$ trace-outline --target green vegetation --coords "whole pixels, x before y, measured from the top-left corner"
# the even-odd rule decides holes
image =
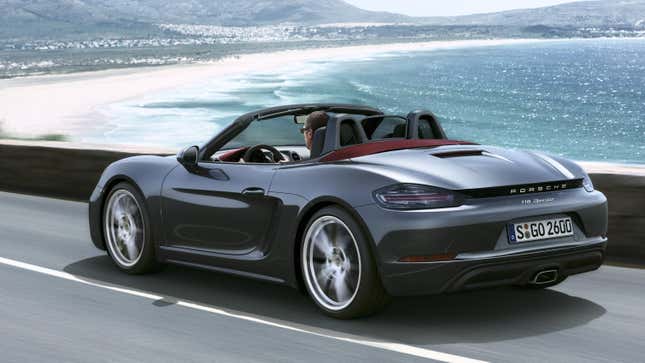
[[[62,134],[44,134],[31,139],[30,140],[51,141],[66,141],[68,140],[67,136],[66,136]]]
[[[18,137],[7,133],[2,130],[2,127],[0,123],[0,139],[18,140],[29,141],[68,141],[68,136],[61,134],[47,134],[39,135],[31,137]]]

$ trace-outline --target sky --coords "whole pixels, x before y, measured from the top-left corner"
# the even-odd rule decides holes
[[[414,16],[443,16],[462,15],[478,13],[494,12],[506,10],[525,8],[534,8],[559,4],[581,0],[398,0],[394,1],[390,0],[345,0],[346,2],[364,9],[379,11],[386,11]]]

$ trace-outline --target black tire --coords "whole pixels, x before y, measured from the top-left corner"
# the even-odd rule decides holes
[[[351,319],[371,315],[381,310],[386,306],[390,299],[381,282],[371,245],[362,228],[350,214],[340,207],[330,206],[317,211],[309,220],[302,238],[300,250],[300,266],[306,290],[308,294],[319,308],[327,315],[339,319]],[[355,244],[347,243],[342,245],[355,246],[351,250],[358,248],[358,254],[352,255],[356,260],[360,260],[359,266],[351,265],[341,276],[350,275],[349,271],[361,269],[355,281],[359,281],[356,289],[351,289],[351,284],[347,284],[348,289],[354,292],[353,297],[346,302],[347,306],[335,306],[330,308],[329,302],[336,303],[330,299],[325,302],[326,296],[320,297],[321,294],[325,294],[314,276],[318,276],[314,271],[313,265],[322,266],[329,266],[334,265],[323,258],[323,262],[313,263],[313,257],[309,258],[313,252],[307,253],[314,249],[310,231],[315,222],[319,227],[320,220],[328,219],[332,224],[339,220],[343,223],[332,228],[346,227],[350,233],[344,237],[353,237]],[[323,280],[329,287],[332,276],[338,276],[332,273],[328,275],[330,280]],[[340,232],[334,232],[336,238]],[[321,257],[317,257],[315,261],[320,261]],[[333,246],[340,246],[335,241]],[[343,233],[341,229],[333,229]],[[347,261],[351,261],[351,257],[347,257]],[[342,258],[343,263],[346,258]]]
[[[151,237],[151,232],[148,209],[140,192],[128,182],[121,182],[114,186],[110,191],[104,203],[101,223],[107,252],[116,266],[121,270],[130,274],[142,274],[156,271],[161,267],[156,258],[155,253],[155,247]],[[136,205],[139,209],[142,222],[143,237],[142,248],[140,251],[140,257],[131,265],[127,265],[121,262],[117,255],[119,253],[114,250],[116,248],[109,238],[108,233],[108,222],[106,219],[108,215],[109,202],[116,193],[127,195],[131,195],[136,201]]]

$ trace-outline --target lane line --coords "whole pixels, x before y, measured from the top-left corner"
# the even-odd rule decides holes
[[[322,329],[310,330],[290,324],[269,320],[249,314],[227,310],[208,305],[175,298],[176,297],[158,295],[153,293],[125,287],[75,275],[65,272],[27,263],[6,258],[0,257],[0,263],[9,266],[91,286],[157,301],[164,299],[172,300],[175,304],[183,307],[264,325],[287,330],[326,338],[385,350],[432,360],[450,363],[487,363],[483,361],[460,356],[431,350],[400,343],[374,340],[358,336],[334,333]]]

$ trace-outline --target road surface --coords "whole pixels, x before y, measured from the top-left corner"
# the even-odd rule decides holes
[[[595,272],[573,277],[558,287],[540,291],[526,291],[506,288],[441,296],[397,299],[382,313],[370,318],[352,321],[338,321],[323,316],[306,297],[289,288],[226,275],[171,266],[154,275],[130,276],[118,271],[103,252],[94,248],[89,238],[86,217],[86,204],[0,192],[0,362],[103,362],[181,361],[254,362],[392,362],[462,361],[519,362],[574,362],[578,361],[631,362],[645,361],[645,270],[605,266]]]

